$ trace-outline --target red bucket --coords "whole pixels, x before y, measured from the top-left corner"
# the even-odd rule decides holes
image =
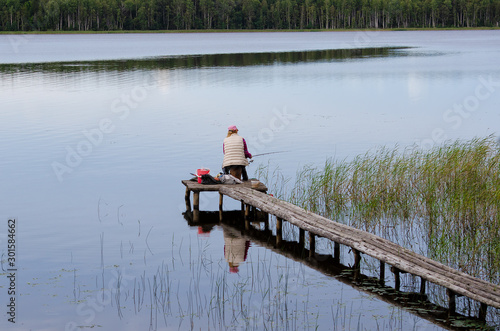
[[[198,177],[198,183],[202,184],[201,183],[201,177],[202,175],[209,174],[211,170],[203,168],[201,169],[197,169],[197,173],[196,173]]]

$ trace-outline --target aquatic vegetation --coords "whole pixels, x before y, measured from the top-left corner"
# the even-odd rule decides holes
[[[328,159],[322,167],[306,166],[298,171],[295,182],[286,194],[282,184],[288,182],[279,176],[265,177],[266,169],[259,169],[259,174],[270,183],[277,182],[281,198],[321,215],[377,234],[429,257],[473,275],[498,284],[500,280],[500,148],[494,136],[466,141],[453,141],[426,151],[414,146],[402,149],[397,146],[393,148],[384,147],[349,160]]]

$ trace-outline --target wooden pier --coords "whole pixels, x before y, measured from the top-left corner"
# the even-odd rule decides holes
[[[193,206],[192,210],[193,216],[193,220],[196,221],[199,216],[199,201],[200,192],[220,192],[220,189],[224,187],[237,187],[246,188],[252,191],[267,192],[267,188],[264,184],[260,182],[257,188],[252,189],[251,185],[251,181],[247,181],[240,184],[229,185],[219,184],[210,185],[204,184],[199,184],[198,182],[190,180],[182,180],[182,182],[186,187],[185,199],[186,203],[186,210],[191,211],[191,203],[190,199],[191,191],[193,194]],[[219,211],[222,212],[223,200],[223,195],[224,194],[220,193],[219,204]],[[243,203],[242,206],[243,209]]]
[[[299,207],[266,194],[267,188],[263,185],[256,189],[252,189],[249,183],[234,185],[202,185],[195,182],[181,181],[186,187],[186,207],[190,211],[190,191],[193,191],[193,218],[196,222],[196,215],[199,210],[199,193],[203,191],[218,191],[220,195],[219,200],[219,210],[222,214],[223,196],[225,195],[241,202],[247,214],[250,206],[260,209],[264,213],[275,215],[277,219],[276,240],[278,245],[281,238],[282,221],[287,221],[300,229],[299,241],[304,241],[305,230],[309,233],[310,251],[314,253],[315,236],[327,238],[335,243],[334,259],[339,257],[339,244],[351,247],[355,257],[355,269],[360,267],[362,253],[380,260],[380,283],[384,283],[386,264],[390,265],[395,277],[395,290],[399,291],[400,273],[409,273],[420,277],[421,281],[420,292],[425,295],[426,282],[431,282],[447,289],[450,314],[455,314],[456,296],[465,296],[481,303],[478,318],[482,320],[486,318],[487,307],[500,308],[500,286],[479,279],[418,254],[378,236],[331,220],[316,214],[307,211]]]

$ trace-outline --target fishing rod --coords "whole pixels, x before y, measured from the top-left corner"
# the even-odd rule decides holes
[[[252,159],[249,162],[250,163],[252,163],[254,161],[253,158],[256,157],[266,155],[281,153],[285,153],[290,151],[275,151],[276,152],[259,153],[261,154],[252,155]]]
[[[254,157],[266,155],[273,154],[281,153],[290,152],[288,151],[278,151],[274,152],[270,152],[264,153],[253,155],[252,154],[252,158]]]

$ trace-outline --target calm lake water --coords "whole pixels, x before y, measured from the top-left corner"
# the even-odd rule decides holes
[[[417,143],[427,149],[448,139],[466,139],[498,134],[500,119],[500,31],[423,31],[415,32],[251,33],[61,35],[0,35],[0,184],[0,250],[3,256],[0,283],[2,314],[0,330],[72,330],[94,328],[105,330],[236,329],[363,329],[440,330],[442,326],[412,313],[266,248],[262,243],[253,242],[229,226],[216,226],[205,232],[184,220],[184,186],[179,182],[203,166],[218,174],[222,160],[222,143],[228,125],[236,124],[253,154],[284,152],[257,157],[247,170],[252,176],[260,163],[294,178],[296,171],[307,164],[321,166],[327,158],[350,159],[380,146],[409,146]],[[15,280],[8,279],[8,219],[16,218]],[[218,194],[204,194],[200,200],[202,210],[218,210]],[[8,322],[7,305],[12,296],[15,300],[15,324]],[[239,209],[239,203],[226,198],[225,210]],[[331,252],[329,243],[320,242],[318,251]],[[352,263],[347,251],[341,256],[344,264]],[[230,261],[229,250],[237,252],[238,261]],[[230,267],[240,261],[238,272]],[[16,295],[8,294],[12,284]]]

